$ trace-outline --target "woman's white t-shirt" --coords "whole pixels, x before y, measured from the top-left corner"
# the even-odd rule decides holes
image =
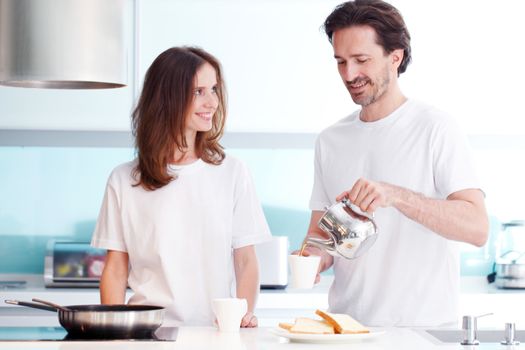
[[[132,186],[138,182],[132,175],[137,161],[125,163],[114,169],[109,178],[101,209],[92,240],[92,246],[105,249],[128,252],[130,268],[128,283],[134,293],[128,303],[157,305],[166,307],[166,325],[211,325],[214,319],[211,304],[213,298],[235,296],[235,276],[233,266],[233,250],[268,240],[270,233],[248,169],[241,161],[227,155],[221,165],[212,165],[200,160],[186,166],[170,165],[170,173],[178,175],[176,179],[160,189],[149,191],[140,186]]]

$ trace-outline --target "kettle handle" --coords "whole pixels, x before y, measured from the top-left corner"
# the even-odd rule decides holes
[[[347,198],[343,198],[342,201],[347,207],[353,211],[358,214],[366,217],[372,220],[374,219],[374,213],[368,214],[370,213],[364,212],[358,207],[358,206],[354,204]]]

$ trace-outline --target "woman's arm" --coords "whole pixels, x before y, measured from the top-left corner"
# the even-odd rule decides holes
[[[247,300],[248,308],[246,315],[242,318],[241,327],[257,327],[257,319],[253,313],[259,292],[259,274],[258,263],[255,252],[254,246],[250,245],[236,249],[234,249],[234,264],[236,277],[237,293],[237,298],[243,298]]]
[[[125,304],[125,295],[127,286],[128,272],[128,263],[129,259],[128,254],[124,252],[108,250],[105,262],[105,264],[100,283],[100,290],[101,304]]]

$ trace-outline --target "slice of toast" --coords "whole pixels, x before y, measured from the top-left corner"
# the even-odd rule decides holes
[[[326,312],[320,310],[316,310],[316,314],[323,318],[325,321],[334,327],[336,333],[343,334],[369,333],[368,329],[355,320],[350,316],[346,314],[337,314]]]
[[[324,320],[318,320],[307,318],[297,318],[294,325],[288,330],[292,333],[313,334],[334,334],[335,332],[334,327],[328,323]]]
[[[279,327],[284,329],[290,331],[290,330],[293,326],[295,324],[290,323],[282,322],[278,324]]]

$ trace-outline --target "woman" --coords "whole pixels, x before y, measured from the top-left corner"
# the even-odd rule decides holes
[[[256,327],[257,319],[253,313],[259,289],[257,261],[253,245],[268,239],[270,234],[248,170],[240,161],[224,153],[219,141],[223,133],[226,114],[225,91],[220,64],[213,56],[201,49],[189,47],[173,47],[158,56],[147,71],[142,92],[132,118],[138,156],[136,160],[118,166],[110,176],[91,245],[108,250],[100,287],[102,304],[125,303],[126,284],[135,292],[128,303],[161,305],[167,308],[167,319],[171,325],[211,325],[214,319],[211,304],[212,298],[236,296],[247,299],[248,310],[241,323],[241,327]]]

